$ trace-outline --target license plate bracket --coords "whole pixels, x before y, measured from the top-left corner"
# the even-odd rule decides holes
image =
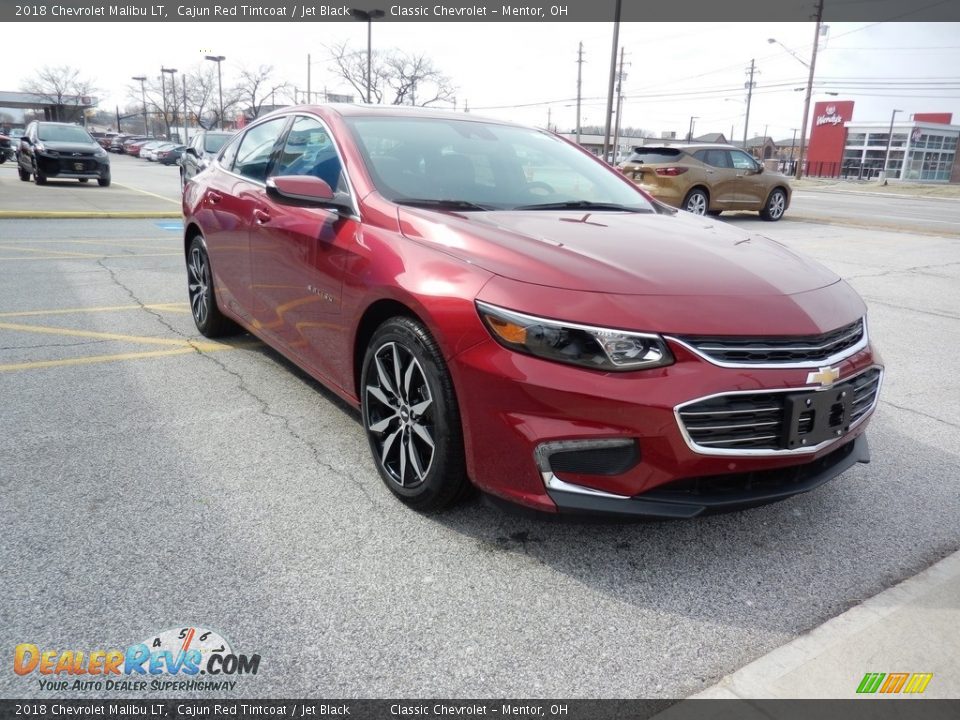
[[[73,163],[75,171],[83,171],[85,168],[85,164],[82,162],[75,162]]]
[[[849,430],[853,396],[853,384],[843,384],[819,391],[807,392],[787,395],[785,405],[785,426],[783,435],[786,449],[796,449],[815,446],[826,441],[840,437]]]

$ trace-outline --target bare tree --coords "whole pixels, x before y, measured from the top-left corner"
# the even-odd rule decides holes
[[[216,68],[209,63],[202,63],[187,74],[187,103],[190,119],[204,129],[209,129],[221,125],[223,120],[220,116],[220,100],[218,79]],[[234,111],[240,100],[238,91],[230,88],[224,88],[223,101],[223,110],[224,116],[228,116]]]
[[[371,99],[375,104],[386,103],[397,105],[416,105],[425,106],[438,102],[452,102],[455,96],[455,89],[450,78],[435,67],[432,60],[423,54],[409,53],[395,49],[384,52],[374,52],[371,59]],[[367,97],[367,51],[351,50],[345,42],[328,48],[331,64],[330,70],[352,87],[360,97]]]
[[[233,91],[238,103],[250,119],[257,117],[268,100],[275,97],[277,93],[285,94],[289,88],[289,84],[274,77],[274,67],[267,65],[262,65],[255,69],[245,68],[240,69],[240,80]]]
[[[51,67],[45,65],[21,86],[24,91],[39,96],[52,105],[53,119],[57,121],[79,121],[92,101],[91,95],[97,91],[92,80],[81,77],[79,69],[66,66]]]

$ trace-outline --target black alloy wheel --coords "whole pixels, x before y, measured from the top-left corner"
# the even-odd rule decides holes
[[[367,348],[361,375],[361,397],[363,422],[375,463],[383,481],[394,494],[411,507],[424,511],[438,510],[450,505],[463,496],[470,486],[465,467],[461,422],[451,379],[439,348],[424,326],[414,319],[400,316],[386,321],[375,332]]]

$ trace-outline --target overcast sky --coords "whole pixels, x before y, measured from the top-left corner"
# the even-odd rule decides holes
[[[751,136],[767,133],[776,139],[789,138],[802,121],[803,93],[793,90],[806,84],[807,68],[769,38],[774,37],[808,62],[813,40],[813,23],[652,24],[624,23],[620,39],[628,62],[623,125],[686,134],[690,116],[697,116],[695,135],[716,131],[743,137],[746,68],[754,57],[758,71],[749,127]],[[131,103],[127,89],[132,75],[158,75],[161,65],[190,71],[209,53],[225,55],[224,85],[232,83],[238,66],[273,65],[288,82],[304,89],[308,52],[314,60],[312,88],[347,93],[353,92],[328,69],[326,45],[345,40],[358,50],[367,47],[365,23],[168,23],[103,23],[91,37],[92,24],[48,23],[7,26],[3,44],[5,61],[0,90],[18,90],[40,65],[73,65],[97,83],[102,109]],[[454,81],[460,108],[468,101],[472,112],[545,127],[548,115],[561,132],[575,127],[577,43],[583,41],[586,61],[583,67],[583,124],[602,124],[612,39],[611,23],[389,23],[373,24],[373,47],[425,52]],[[888,120],[894,107],[908,114],[927,111],[950,111],[960,123],[960,23],[838,23],[830,26],[816,63],[816,81],[837,83],[837,96],[815,94],[815,100],[855,100],[854,120]],[[910,84],[910,90],[886,87],[896,82]],[[950,76],[952,89],[941,89]]]

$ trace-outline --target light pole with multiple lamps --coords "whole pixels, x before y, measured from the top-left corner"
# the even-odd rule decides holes
[[[163,87],[164,105],[164,119],[168,132],[168,138],[169,140],[170,129],[170,125],[167,118],[167,107],[165,89],[166,88],[163,74],[168,74],[171,76],[171,80],[173,93],[174,121],[177,113],[176,91],[175,78],[174,76],[178,69],[161,67],[161,79]]]
[[[144,126],[144,134],[149,136],[149,132],[145,94],[145,86],[146,76],[136,76],[131,78],[132,80],[140,82],[141,86],[142,106]],[[118,131],[119,133],[119,126]]]
[[[351,8],[350,12],[357,19],[367,22],[368,26],[367,70],[366,77],[366,85],[367,103],[372,105],[372,20],[384,17],[385,13],[382,9],[361,10],[361,9]]]
[[[895,108],[892,112],[887,141],[883,171],[884,184],[886,184],[887,178],[889,159],[892,141],[893,128],[896,114],[904,111]]]
[[[227,58],[221,55],[207,55],[204,59],[217,63],[218,87],[219,102],[218,119],[218,129],[223,129],[223,106],[222,85],[221,62]]]

